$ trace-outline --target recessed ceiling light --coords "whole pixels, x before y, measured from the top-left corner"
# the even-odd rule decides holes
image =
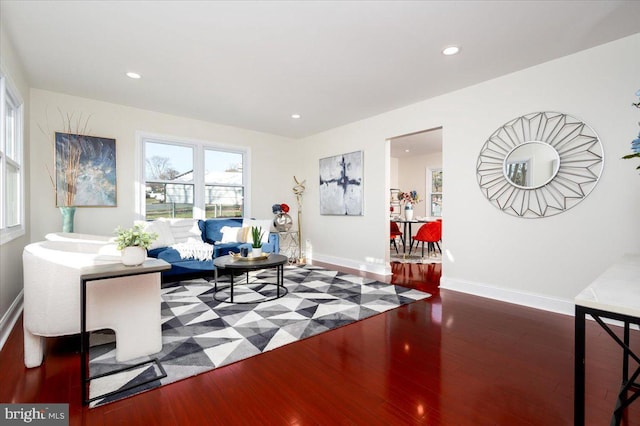
[[[141,77],[141,75],[137,73],[133,72],[128,72],[127,71],[126,76],[132,79],[140,79]]]
[[[405,149],[405,152],[408,153],[411,151],[409,149]]]
[[[460,50],[458,46],[449,46],[442,50],[442,54],[448,56],[457,54],[459,51]]]
[[[301,117],[301,115],[299,114],[293,114],[292,113],[291,118],[296,119],[302,118]]]

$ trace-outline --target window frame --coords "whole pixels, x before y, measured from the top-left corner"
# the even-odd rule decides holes
[[[24,152],[24,101],[7,73],[0,67],[0,245],[4,245],[10,241],[25,235],[25,175]],[[6,199],[9,167],[14,167],[18,171],[17,184],[17,224],[7,225],[7,214],[9,206]],[[12,147],[13,157],[7,155],[8,148],[6,123],[7,115],[7,103],[11,104],[11,109],[16,112],[15,121],[15,131],[13,137],[15,146]]]
[[[193,181],[187,184],[193,185],[194,190],[193,197],[193,219],[206,219],[205,193],[207,184],[204,180],[205,150],[214,150],[241,154],[243,159],[242,186],[244,192],[243,207],[243,217],[250,217],[251,208],[250,203],[251,196],[250,179],[251,150],[248,146],[231,145],[215,142],[141,132],[137,132],[136,137],[137,148],[135,165],[136,169],[136,210],[135,215],[137,220],[146,220],[146,187],[145,164],[146,159],[145,148],[147,142],[188,147],[193,148]]]
[[[433,209],[433,204],[432,200],[434,195],[439,195],[443,201],[443,192],[433,192],[433,174],[436,172],[440,172],[442,175],[442,179],[444,180],[443,168],[439,167],[435,167],[433,168],[427,168],[427,179],[426,186],[428,189],[428,197],[427,199],[429,204],[428,211],[429,216],[434,217],[442,217],[442,204],[441,207],[441,211],[439,215],[434,214]]]

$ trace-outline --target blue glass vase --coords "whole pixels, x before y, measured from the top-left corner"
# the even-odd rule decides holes
[[[60,211],[62,215],[62,232],[74,233],[74,218],[76,207],[72,206],[70,207],[59,207]]]

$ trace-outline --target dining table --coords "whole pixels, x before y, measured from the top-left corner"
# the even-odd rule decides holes
[[[403,246],[403,254],[407,253],[406,252],[406,242],[410,242],[409,243],[411,247],[412,241],[412,225],[417,223],[422,224],[435,221],[433,219],[425,218],[415,218],[411,220],[407,220],[402,218],[392,218],[391,221],[403,225],[403,234],[402,238]]]

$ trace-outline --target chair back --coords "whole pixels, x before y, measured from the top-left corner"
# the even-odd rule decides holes
[[[434,222],[429,222],[421,226],[418,231],[414,239],[414,240],[426,242],[437,242],[441,240],[442,234],[442,224],[439,220]]]
[[[392,237],[395,236],[402,235],[402,232],[401,232],[397,223],[393,221],[390,221],[390,234]]]

